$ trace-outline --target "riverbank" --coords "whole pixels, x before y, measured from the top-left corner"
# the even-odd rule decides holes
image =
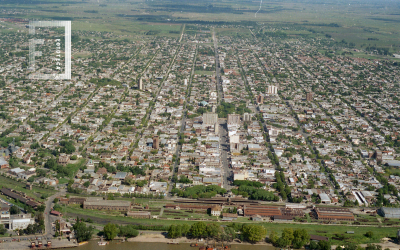
[[[215,241],[211,240],[207,242],[206,240],[190,239],[184,237],[173,239],[166,238],[164,235],[160,234],[142,234],[134,238],[128,238],[127,242],[139,242],[146,243],[155,242],[159,243],[176,244],[186,244],[196,243],[200,246],[207,244],[213,245]],[[260,242],[252,244],[252,243],[245,242],[231,241],[233,242],[229,242],[226,244],[233,245],[239,244],[242,245],[263,245],[273,247],[273,245],[269,243],[264,242]]]
[[[164,235],[160,234],[142,234],[134,238],[128,238],[127,242],[137,242],[148,243],[155,242],[159,243],[176,244],[187,244],[196,243],[200,246],[207,245],[214,245],[214,240],[205,241],[207,240],[189,239],[185,237],[184,237],[173,239],[166,238]],[[261,245],[273,247],[273,245],[269,243],[264,242],[260,242],[252,244],[253,243],[243,242],[233,241],[231,242],[226,242],[226,244],[231,245]]]
[[[145,233],[147,234],[142,234],[134,238],[130,238],[126,241],[130,242],[151,243],[181,244],[187,244],[196,243],[200,246],[208,244],[213,245],[215,241],[208,241],[204,240],[190,239],[184,237],[173,239],[166,238],[163,234],[157,234]],[[400,245],[392,241],[388,238],[383,238],[380,243],[375,243],[373,244],[382,246],[382,249],[398,250],[400,247]],[[276,248],[272,244],[264,242],[259,242],[254,244],[246,242],[240,242],[235,241],[227,243],[229,245],[252,245],[267,246],[271,248]],[[361,244],[360,246],[365,248],[368,244]],[[332,245],[332,249],[336,249],[336,245]]]
[[[0,243],[0,249],[6,249],[21,250],[25,250],[30,249],[31,241],[23,241],[17,242],[19,241],[16,241],[12,242],[6,242]],[[52,246],[48,248],[46,245],[48,243],[44,241],[42,241],[45,246],[41,248],[52,249],[75,248],[79,246],[77,244],[67,240],[67,239],[58,240],[54,239],[53,241],[52,239]]]

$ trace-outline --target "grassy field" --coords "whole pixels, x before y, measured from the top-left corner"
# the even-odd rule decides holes
[[[3,176],[0,176],[0,186],[7,188],[13,189],[24,193],[29,196],[38,200],[39,201],[43,201],[45,200],[41,198],[43,194],[46,197],[50,196],[56,192],[55,190],[42,188],[35,186],[33,186],[32,190],[29,190],[25,188],[26,184],[23,182],[19,182]]]
[[[400,23],[399,6],[393,1],[386,0],[373,2],[364,2],[356,4],[350,4],[334,1],[327,1],[322,4],[318,4],[311,2],[300,2],[288,1],[263,3],[259,12],[255,15],[260,6],[258,1],[246,2],[235,0],[213,3],[202,2],[190,0],[178,5],[168,2],[157,0],[153,1],[128,0],[108,2],[101,4],[94,1],[82,2],[77,1],[62,5],[49,1],[44,1],[38,5],[38,1],[31,1],[37,4],[0,4],[2,8],[7,9],[24,10],[11,17],[32,19],[72,20],[72,31],[109,32],[122,36],[130,38],[137,36],[167,36],[178,37],[181,25],[185,23],[191,26],[190,31],[197,32],[196,23],[217,26],[217,32],[221,35],[232,35],[251,36],[249,30],[245,28],[234,28],[221,25],[228,24],[240,24],[270,28],[285,28],[290,27],[289,35],[324,36],[328,34],[338,41],[344,40],[356,44],[356,47],[375,45],[390,48],[392,52],[400,51],[400,39],[398,27]],[[0,13],[0,17],[9,17],[8,15]],[[0,29],[1,32],[10,32],[6,29]],[[8,23],[7,27],[17,26]]]
[[[216,73],[213,71],[201,71],[197,70],[196,69],[195,74],[200,75],[212,75]]]
[[[395,238],[397,231],[397,227],[382,227],[378,225],[374,226],[352,226],[337,224],[338,225],[330,224],[314,224],[276,223],[260,222],[267,230],[269,235],[272,230],[280,234],[284,228],[301,229],[306,229],[309,234],[319,235],[329,237],[333,244],[341,243],[344,241],[352,242],[358,244],[379,243],[381,238],[388,237]],[[77,205],[63,207],[63,213],[71,217],[91,218],[97,224],[115,223],[120,224],[132,224],[155,225],[169,226],[175,224],[193,224],[195,221],[181,219],[177,220],[173,219],[174,216],[166,216],[166,218],[160,219],[135,219],[126,217],[119,212],[109,211],[83,210]],[[205,221],[206,223],[215,222],[215,223],[228,224],[227,222],[219,222],[216,217],[207,216],[208,220]],[[247,218],[240,218],[235,222],[240,223],[254,223]],[[372,238],[365,237],[365,233],[369,231],[373,231],[374,235]],[[354,234],[347,234],[346,231],[354,231]],[[169,211],[165,210],[164,213]]]

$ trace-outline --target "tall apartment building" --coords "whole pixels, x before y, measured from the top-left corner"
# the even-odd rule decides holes
[[[306,100],[308,101],[312,101],[313,99],[313,93],[312,92],[308,92],[306,95]]]
[[[251,114],[247,113],[244,113],[243,116],[243,121],[246,122],[251,121]]]
[[[159,136],[157,135],[158,136],[154,136],[153,139],[153,149],[159,149]]]
[[[264,96],[260,94],[256,97],[256,102],[260,104],[264,103],[263,102]]]
[[[203,116],[203,125],[208,126],[214,126],[218,121],[218,114],[214,113],[204,113]]]
[[[144,89],[143,85],[143,81],[142,78],[139,78],[138,83],[138,88],[139,90],[143,90]]]
[[[236,125],[240,124],[240,115],[238,114],[228,114],[227,121],[228,125]]]
[[[277,86],[269,85],[267,90],[267,94],[277,94],[278,87]]]

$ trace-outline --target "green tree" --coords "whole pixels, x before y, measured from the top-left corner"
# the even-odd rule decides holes
[[[221,233],[221,229],[220,225],[213,223],[209,223],[211,224],[208,224],[206,229],[208,237],[213,238],[217,238]]]
[[[307,231],[304,229],[295,229],[293,233],[294,238],[292,242],[294,248],[298,249],[301,248],[308,243],[310,238]]]
[[[315,250],[319,248],[317,247],[319,247],[317,242],[313,241],[311,241],[309,247],[311,250]]]
[[[280,247],[282,248],[287,246],[291,244],[290,243],[288,239],[283,237],[281,237],[277,239],[275,246]]]
[[[19,208],[16,206],[11,206],[9,210],[11,215],[15,214],[19,214],[21,212]]]
[[[375,234],[371,231],[369,231],[365,233],[365,236],[369,238],[372,238],[374,235]]]
[[[260,241],[264,238],[266,237],[267,232],[265,228],[262,225],[246,224],[244,226],[243,224],[241,231],[243,235],[244,239],[250,242],[256,242]]]
[[[105,237],[108,240],[112,240],[117,236],[119,232],[119,229],[115,224],[109,223],[105,226],[104,225],[104,229],[103,229]]]
[[[225,236],[224,236],[225,238],[223,240],[231,241],[237,237],[237,235],[235,229],[232,227],[230,227],[228,226],[224,228],[224,232]]]
[[[0,233],[1,235],[5,235],[7,232],[7,230],[4,226],[4,224],[0,224]]]
[[[92,226],[87,227],[85,223],[77,218],[77,222],[74,224],[73,228],[75,236],[78,242],[86,241],[91,240],[94,229]]]
[[[318,242],[318,250],[331,250],[331,243],[328,241],[326,241],[322,240]],[[351,249],[352,250],[357,250],[355,249]],[[350,250],[350,249],[346,249],[346,250]]]
[[[176,238],[181,237],[181,231],[178,225],[171,225],[168,230],[168,237],[170,238],[174,238],[172,239]]]
[[[365,250],[382,250],[382,246],[373,244],[367,244],[367,248],[366,246]]]
[[[283,238],[288,242],[290,243],[287,245],[291,245],[294,238],[294,234],[293,229],[289,228],[285,228],[284,230],[283,228],[282,234],[282,238]]]
[[[189,234],[190,230],[190,225],[186,224],[182,224],[184,225],[181,225],[181,232],[182,236],[187,236]]]
[[[272,230],[269,236],[269,242],[273,244],[274,246],[279,238],[278,234],[273,230]]]
[[[74,146],[72,141],[61,141],[60,144],[62,147],[60,150],[61,153],[72,154],[74,151],[75,153],[76,148]]]
[[[195,238],[199,238],[207,236],[207,225],[203,222],[197,222],[193,224],[190,229],[190,234]]]
[[[136,237],[139,233],[139,231],[134,228],[134,225],[128,225],[124,226],[119,226],[119,233],[118,235],[122,237],[129,237],[127,238]]]

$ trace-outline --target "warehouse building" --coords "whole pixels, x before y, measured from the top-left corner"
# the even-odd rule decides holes
[[[349,209],[345,208],[332,208],[320,207],[316,207],[314,210],[316,217],[318,220],[329,221],[354,221],[355,219],[353,214]]]
[[[86,209],[109,210],[124,211],[129,211],[131,207],[131,202],[129,201],[115,200],[103,200],[99,201],[85,201],[83,204],[83,208]]]
[[[395,218],[400,219],[400,208],[399,208],[384,207],[380,208],[379,211],[378,211],[380,215],[386,218]]]
[[[146,219],[150,219],[151,217],[151,213],[147,211],[128,211],[127,214],[127,216],[134,218]]]
[[[35,201],[34,200],[34,199],[27,196],[24,193],[20,192],[18,193],[10,189],[6,188],[2,188],[0,191],[2,194],[11,198],[12,198],[17,201],[17,200],[35,209],[41,204]]]
[[[244,216],[248,216],[251,217],[257,215],[261,216],[262,217],[271,217],[283,215],[282,214],[280,207],[274,206],[244,206]]]
[[[165,207],[167,209],[184,210],[207,210],[211,208],[216,205],[208,205],[190,204],[166,204]]]

